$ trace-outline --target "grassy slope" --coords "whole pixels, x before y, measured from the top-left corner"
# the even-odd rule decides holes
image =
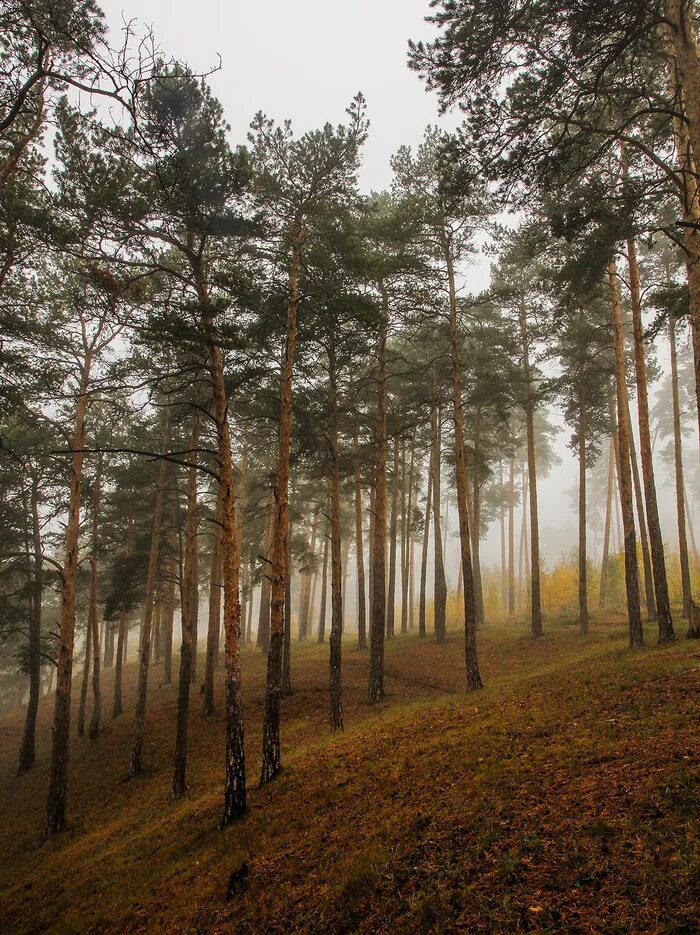
[[[188,795],[176,804],[168,799],[174,730],[175,686],[158,686],[158,669],[153,674],[145,756],[149,772],[140,781],[123,783],[131,731],[130,715],[107,722],[99,741],[73,741],[70,786],[70,831],[38,848],[47,776],[49,706],[40,713],[40,766],[20,780],[13,775],[22,717],[0,719],[0,909],[3,932],[504,932],[528,930],[559,932],[696,932],[700,911],[700,785],[698,702],[700,646],[683,640],[671,648],[656,647],[648,630],[648,649],[629,653],[622,623],[597,624],[584,642],[572,626],[550,624],[546,637],[535,643],[522,636],[523,627],[490,626],[480,636],[484,691],[468,696],[463,690],[463,642],[455,631],[443,647],[408,636],[387,645],[387,701],[370,710],[365,704],[367,658],[346,644],[344,667],[346,732],[332,738],[327,732],[327,647],[294,647],[295,697],[284,702],[284,773],[271,787],[256,790],[265,660],[252,652],[244,660],[250,789],[249,816],[224,832],[216,830],[221,804],[223,718],[199,719],[199,695],[194,695]],[[250,867],[246,892],[226,900],[228,877],[245,858]],[[133,665],[129,670],[129,700],[133,700]]]

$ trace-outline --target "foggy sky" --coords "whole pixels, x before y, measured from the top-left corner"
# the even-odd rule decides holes
[[[297,132],[344,120],[346,108],[358,90],[366,97],[371,124],[359,179],[365,192],[387,188],[391,183],[390,156],[403,144],[416,146],[430,122],[453,128],[459,121],[454,113],[438,121],[436,98],[407,67],[407,39],[431,38],[433,27],[423,21],[429,11],[428,0],[264,0],[244,3],[205,0],[101,0],[112,33],[119,31],[123,20],[135,19],[153,26],[156,38],[166,55],[183,60],[200,73],[216,67],[221,56],[221,69],[209,78],[212,89],[223,105],[233,144],[245,143],[248,125],[259,109],[279,121],[290,117]],[[566,444],[571,432],[564,427],[556,446],[563,463],[539,484],[543,559],[550,565],[576,542],[576,506],[567,492],[577,484],[577,465]],[[673,511],[673,487],[667,467],[656,463],[664,536],[674,550],[678,546]],[[467,291],[478,291],[488,285],[488,262],[480,259],[466,271],[464,285]],[[496,527],[481,548],[484,562],[497,563],[499,550]],[[686,464],[694,467],[698,460],[693,436],[687,443]],[[457,548],[451,536],[449,565],[457,563]],[[552,420],[563,427],[561,417],[556,413]],[[656,390],[649,388],[652,401]]]

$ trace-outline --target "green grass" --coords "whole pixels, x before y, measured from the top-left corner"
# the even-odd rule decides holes
[[[543,640],[531,641],[524,626],[493,624],[480,633],[480,662],[486,688],[472,695],[464,691],[463,640],[453,631],[443,647],[411,636],[386,643],[387,700],[371,708],[366,705],[367,657],[347,641],[344,648],[345,733],[331,736],[327,727],[327,646],[294,646],[294,696],[283,703],[284,772],[271,786],[257,790],[265,660],[255,652],[243,658],[250,807],[246,818],[224,831],[217,830],[222,794],[223,717],[199,718],[199,695],[193,695],[188,793],[180,803],[169,802],[176,687],[158,685],[158,669],[153,674],[145,750],[146,776],[124,784],[131,729],[130,714],[106,724],[99,741],[73,741],[69,807],[71,828],[55,840],[38,847],[46,785],[50,710],[41,712],[39,766],[24,778],[13,776],[22,716],[0,719],[0,862],[3,932],[368,932],[695,932],[700,914],[699,645],[682,639],[672,647],[657,647],[650,628],[644,650],[628,651],[624,624],[618,621],[596,623],[585,641],[567,621],[548,622]],[[228,877],[245,859],[251,867],[244,892],[227,901]],[[134,671],[129,667],[128,697],[132,699]]]

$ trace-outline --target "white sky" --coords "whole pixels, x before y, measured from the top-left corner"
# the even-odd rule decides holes
[[[166,55],[181,59],[201,73],[217,65],[221,55],[222,69],[210,78],[212,89],[223,105],[233,144],[244,143],[251,118],[260,110],[279,121],[290,117],[298,133],[328,122],[343,122],[348,103],[359,90],[366,97],[371,125],[361,173],[362,188],[366,191],[387,188],[391,180],[389,159],[401,144],[418,145],[427,124],[438,122],[436,98],[425,91],[421,80],[407,68],[407,39],[430,38],[433,28],[423,20],[429,11],[428,0],[261,0],[243,3],[214,0],[101,0],[111,31],[118,32],[123,20],[135,19],[153,26],[157,40]],[[551,564],[576,542],[576,515],[568,492],[577,482],[576,463],[566,445],[568,429],[557,445],[563,464],[539,485],[544,560]],[[674,549],[677,541],[672,512],[672,488],[666,468],[659,466],[657,485],[663,499],[664,534]],[[481,261],[466,273],[466,289],[478,291],[487,284],[489,266]],[[498,561],[498,542],[494,528],[481,550],[485,562]],[[453,127],[459,119],[450,114],[442,123]]]

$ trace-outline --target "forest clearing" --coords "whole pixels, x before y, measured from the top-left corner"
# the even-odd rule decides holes
[[[700,931],[700,705],[700,2],[691,0],[362,0],[261,0],[254,6],[202,0],[196,16],[179,0],[54,0],[0,1],[0,933],[435,932],[686,933]]]
[[[493,623],[482,634],[482,668],[489,686],[477,696],[463,694],[460,632],[451,628],[443,645],[421,642],[416,636],[397,638],[387,652],[387,694],[380,706],[367,707],[363,654],[351,650],[345,663],[346,731],[340,736],[326,733],[327,659],[321,646],[305,646],[298,653],[295,694],[284,701],[286,767],[275,786],[251,792],[246,822],[218,831],[222,713],[206,720],[192,713],[190,786],[182,800],[170,801],[171,740],[169,732],[176,708],[176,687],[155,684],[151,691],[146,774],[135,783],[123,783],[129,744],[128,722],[110,724],[105,753],[85,739],[74,750],[72,769],[74,815],[68,834],[40,848],[41,817],[30,818],[46,784],[47,766],[36,769],[22,786],[3,778],[0,844],[5,921],[12,932],[348,932],[435,931],[694,932],[700,910],[700,846],[697,693],[700,688],[700,654],[694,642],[627,652],[624,622],[595,621],[585,643],[572,620],[554,622],[540,645],[523,635],[523,624]],[[249,760],[259,759],[264,657],[252,651],[242,661],[248,686]],[[6,758],[22,734],[17,715],[0,720],[4,778],[13,768]],[[249,868],[242,891],[228,898],[229,878],[246,862]],[[126,680],[128,697],[134,695],[135,665],[129,665]]]

